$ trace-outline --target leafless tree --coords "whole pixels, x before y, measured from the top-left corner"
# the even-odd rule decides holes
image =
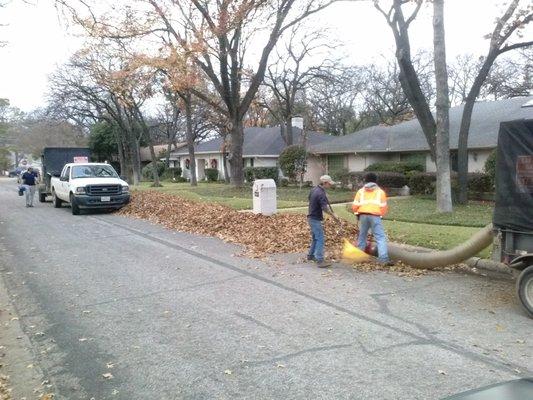
[[[374,0],[374,5],[385,18],[391,29],[395,40],[396,50],[396,57],[400,71],[399,78],[403,89],[421,126],[429,147],[432,158],[436,161],[437,173],[437,212],[450,212],[452,208],[449,156],[449,135],[446,131],[445,121],[441,119],[438,126],[432,113],[429,101],[423,91],[420,77],[415,68],[412,57],[409,30],[411,23],[416,19],[424,0],[407,1],[403,0],[393,0],[392,4],[388,10],[382,8],[380,0]],[[442,15],[440,15],[440,3],[434,3],[434,52],[442,60],[444,52],[443,28]],[[437,77],[437,81],[442,90],[444,86],[442,76],[445,71],[441,70]],[[437,95],[439,103],[444,107],[442,96]],[[404,5],[407,10],[408,14],[404,14]]]
[[[287,41],[279,43],[274,60],[267,68],[264,84],[270,91],[273,100],[263,103],[281,128],[281,133],[286,145],[293,145],[293,133],[292,118],[296,115],[295,110],[297,106],[298,96],[302,96],[304,91],[320,78],[325,78],[328,74],[327,70],[332,69],[335,61],[328,59],[328,53],[336,47],[323,31],[299,31],[300,27],[295,26],[291,30]],[[320,62],[310,63],[308,59],[319,54],[323,57]]]

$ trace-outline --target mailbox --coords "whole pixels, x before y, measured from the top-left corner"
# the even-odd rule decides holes
[[[254,181],[253,188],[253,213],[257,214],[270,215],[277,213],[277,202],[276,185],[274,179],[260,179]]]

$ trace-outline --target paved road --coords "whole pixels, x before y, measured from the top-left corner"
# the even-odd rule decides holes
[[[0,180],[0,218],[1,274],[26,335],[30,340],[35,361],[59,399],[436,399],[474,387],[533,374],[532,321],[525,317],[513,297],[513,282],[453,273],[436,273],[412,280],[385,273],[362,273],[339,265],[328,272],[293,262],[265,262],[233,256],[240,249],[214,239],[173,232],[144,222],[107,214],[72,216],[68,208],[54,209],[49,203],[26,209],[12,181]],[[111,372],[113,379],[102,377]]]

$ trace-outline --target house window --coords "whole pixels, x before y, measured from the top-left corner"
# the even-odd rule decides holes
[[[457,172],[458,170],[458,153],[455,149],[455,151],[450,151],[450,167],[452,172]]]
[[[343,169],[345,168],[345,156],[343,155],[328,155],[328,173],[331,175],[339,172]]]
[[[254,158],[250,158],[250,167],[254,167]]]

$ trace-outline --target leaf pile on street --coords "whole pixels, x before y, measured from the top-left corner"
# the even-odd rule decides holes
[[[243,213],[223,205],[208,203],[195,202],[172,195],[153,191],[133,192],[130,204],[122,209],[119,213],[123,215],[146,220],[163,225],[168,228],[180,231],[216,237],[225,241],[242,245],[247,249],[247,255],[259,257],[274,253],[299,253],[307,251],[310,241],[310,234],[306,216],[301,214],[278,214],[271,216],[256,215],[252,213]],[[339,258],[342,250],[342,237],[354,238],[357,232],[356,227],[344,221],[339,224],[328,218],[325,223],[326,246],[330,257]],[[338,232],[341,227],[342,235]]]

